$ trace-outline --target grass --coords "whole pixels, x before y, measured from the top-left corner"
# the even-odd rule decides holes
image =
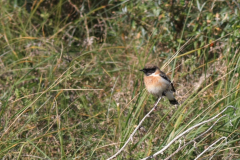
[[[176,90],[176,98],[182,104],[178,106],[171,106],[167,100],[162,100],[154,113],[146,119],[141,128],[117,159],[140,159],[151,155],[160,150],[183,131],[216,115],[231,104],[237,109],[228,109],[220,120],[214,120],[191,131],[170,146],[159,158],[165,159],[181,146],[197,137],[214,125],[208,132],[175,154],[172,159],[194,159],[216,141],[222,139],[203,154],[199,159],[239,159],[239,124],[240,120],[239,105],[240,70],[239,37],[239,2],[199,1],[129,1],[104,1],[94,2],[86,1],[80,2],[62,0],[58,2],[54,1],[6,1],[0,2],[1,20],[0,31],[0,67],[0,159],[106,159],[112,156],[125,142],[136,126],[152,107],[157,98],[148,94],[144,88],[143,81],[143,75],[138,71],[148,62],[154,63],[159,66],[172,77]],[[174,53],[191,38],[191,40],[175,58],[171,59]],[[29,14],[25,9],[30,3],[32,10]]]

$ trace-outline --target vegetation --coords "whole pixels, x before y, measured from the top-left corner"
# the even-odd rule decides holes
[[[156,110],[144,122],[142,126],[122,153],[118,155],[117,159],[140,159],[151,155],[162,149],[175,137],[187,129],[216,115],[228,106],[234,106],[236,110],[229,108],[218,121],[216,119],[191,131],[174,143],[162,154],[158,155],[158,159],[165,159],[180,147],[190,141],[195,140],[173,155],[172,159],[193,159],[205,151],[199,159],[239,159],[240,121],[240,113],[239,109],[240,101],[240,67],[239,41],[240,37],[240,5],[239,1],[191,0],[138,0],[134,1],[114,0],[103,0],[99,1],[89,0],[52,0],[2,0],[0,4],[1,23],[0,30],[0,159],[106,159],[112,156],[124,143],[142,118],[150,111],[157,98],[148,94],[143,85],[143,75],[139,70],[147,63],[153,63],[161,67],[172,79],[177,90],[175,95],[181,105],[172,107],[166,99],[162,100]],[[203,133],[209,129],[209,131],[198,139],[194,139]],[[180,53],[174,57],[172,56],[184,46]],[[218,143],[206,150],[214,142]]]

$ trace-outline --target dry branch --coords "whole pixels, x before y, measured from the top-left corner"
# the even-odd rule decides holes
[[[219,120],[226,116],[227,115],[224,115],[222,116],[216,120],[212,126],[211,126],[204,132],[195,138],[185,144],[181,147],[180,147],[174,152],[166,158],[163,160],[168,160],[173,156],[183,149],[184,148],[191,143],[195,142],[195,141],[203,136],[211,130]]]
[[[115,158],[116,158],[116,156],[122,152],[122,151],[133,137],[134,135],[140,127],[145,119],[148,117],[149,117],[149,115],[153,112],[160,101],[162,97],[159,97],[157,101],[154,105],[154,106],[144,117],[140,122],[133,132],[132,133],[128,139],[120,150],[115,154],[111,157],[106,160],[111,160]]]
[[[160,154],[164,154],[162,153],[167,149],[176,141],[180,138],[184,136],[185,134],[189,133],[189,132],[197,127],[198,127],[211,121],[215,119],[229,108],[233,108],[236,109],[232,106],[227,106],[227,107],[215,116],[209,119],[195,125],[186,130],[177,136],[164,147],[161,150],[150,156],[142,159],[143,160],[145,160],[153,158]]]

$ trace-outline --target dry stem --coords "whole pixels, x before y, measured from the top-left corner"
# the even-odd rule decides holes
[[[115,158],[116,158],[116,156],[122,152],[122,151],[133,137],[134,135],[140,127],[145,119],[148,117],[149,117],[149,115],[153,112],[160,101],[162,97],[159,97],[157,101],[154,105],[154,106],[144,117],[140,122],[133,132],[132,133],[128,139],[120,150],[115,154],[111,157],[106,160],[111,160]]]
[[[195,125],[186,130],[177,136],[164,147],[161,150],[150,156],[142,159],[143,160],[145,160],[153,158],[160,154],[164,154],[162,153],[167,149],[176,141],[181,137],[182,137],[189,132],[197,127],[198,127],[211,121],[215,119],[229,108],[233,108],[236,109],[232,106],[227,106],[227,107],[215,116],[209,119]]]

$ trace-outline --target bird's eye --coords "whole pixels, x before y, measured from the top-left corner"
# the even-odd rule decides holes
[[[154,73],[156,69],[154,68],[155,69],[151,69],[150,72],[153,73]]]

